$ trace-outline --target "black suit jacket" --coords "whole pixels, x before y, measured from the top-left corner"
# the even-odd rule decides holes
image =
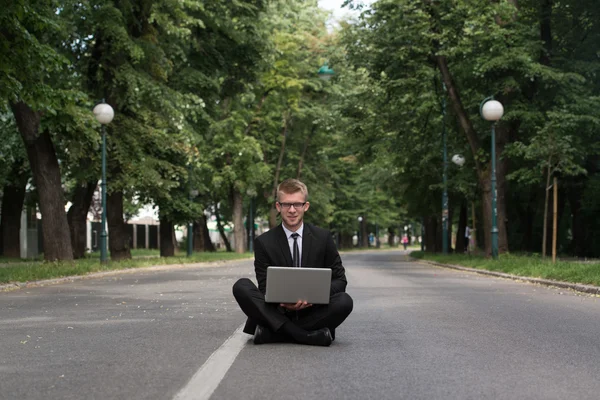
[[[302,239],[302,252],[301,267],[332,268],[332,277],[330,295],[340,292],[345,292],[347,284],[344,268],[330,231],[305,223]],[[264,295],[266,291],[266,274],[268,266],[292,266],[292,257],[285,232],[280,224],[275,228],[264,233],[257,237],[254,242],[255,262],[255,271],[259,289]],[[254,334],[257,322],[249,318],[246,323],[243,332],[250,334]],[[266,304],[271,307],[282,312],[276,304]],[[301,311],[310,312],[310,308]]]
[[[330,231],[305,223],[302,238],[302,250],[301,267],[332,268],[331,294],[345,291],[347,284],[344,267]],[[292,266],[292,257],[287,238],[282,226],[278,226],[257,237],[254,242],[255,261],[254,266],[259,289],[264,295],[266,290],[266,275],[268,266]]]

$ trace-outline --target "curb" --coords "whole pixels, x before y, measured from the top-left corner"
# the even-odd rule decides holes
[[[591,285],[587,285],[547,279],[527,277],[491,271],[471,268],[450,264],[444,264],[433,261],[430,261],[412,258],[413,260],[441,267],[485,275],[526,282],[544,285],[546,286],[562,288],[593,295],[600,295],[600,287]]]
[[[76,275],[50,279],[24,282],[16,282],[0,284],[0,292],[16,290],[25,288],[38,287],[73,282],[85,279],[99,278],[116,275],[120,275],[130,273],[152,271],[162,271],[181,268],[200,267],[209,267],[232,263],[247,260],[244,258],[239,259],[215,261],[196,263],[174,264],[168,264],[143,267],[119,269],[107,271],[90,273],[83,275]]]

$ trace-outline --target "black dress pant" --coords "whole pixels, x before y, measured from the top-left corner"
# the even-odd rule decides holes
[[[300,328],[310,331],[328,327],[332,333],[347,317],[353,309],[353,300],[346,292],[332,293],[329,305],[315,305],[299,311],[285,311],[277,304],[265,302],[265,297],[251,280],[247,278],[241,278],[233,285],[233,294],[241,309],[249,318],[244,329],[244,333],[253,334],[257,324],[269,328],[274,332],[278,331],[284,323],[291,321]]]

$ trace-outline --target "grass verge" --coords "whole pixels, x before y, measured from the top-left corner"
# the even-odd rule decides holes
[[[410,256],[414,258],[433,261],[445,264],[450,264],[491,271],[501,272],[518,276],[548,279],[567,282],[600,286],[600,263],[594,262],[576,262],[558,261],[554,265],[551,260],[543,259],[539,256],[525,256],[509,254],[501,254],[496,261],[482,256],[459,254],[446,255],[425,253],[420,251],[410,252]]]
[[[138,268],[161,265],[184,264],[231,260],[249,258],[253,257],[251,253],[211,252],[207,253],[194,253],[190,258],[185,255],[165,258],[145,255],[136,258],[116,262],[112,261],[106,264],[101,264],[97,256],[69,262],[53,262],[25,261],[3,267],[0,267],[0,283],[25,282],[64,277],[82,275],[89,273],[134,268]]]

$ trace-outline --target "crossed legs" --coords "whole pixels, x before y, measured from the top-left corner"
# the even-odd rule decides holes
[[[315,305],[295,313],[284,313],[278,309],[277,304],[266,303],[263,295],[252,281],[246,278],[241,278],[233,285],[233,294],[240,307],[250,320],[261,326],[269,329],[273,332],[285,336],[286,331],[290,332],[290,324],[294,325],[293,329],[297,328],[309,332],[327,328],[331,331],[333,337],[336,328],[344,321],[351,312],[353,307],[353,300],[347,293],[343,292],[332,294],[328,305]]]

